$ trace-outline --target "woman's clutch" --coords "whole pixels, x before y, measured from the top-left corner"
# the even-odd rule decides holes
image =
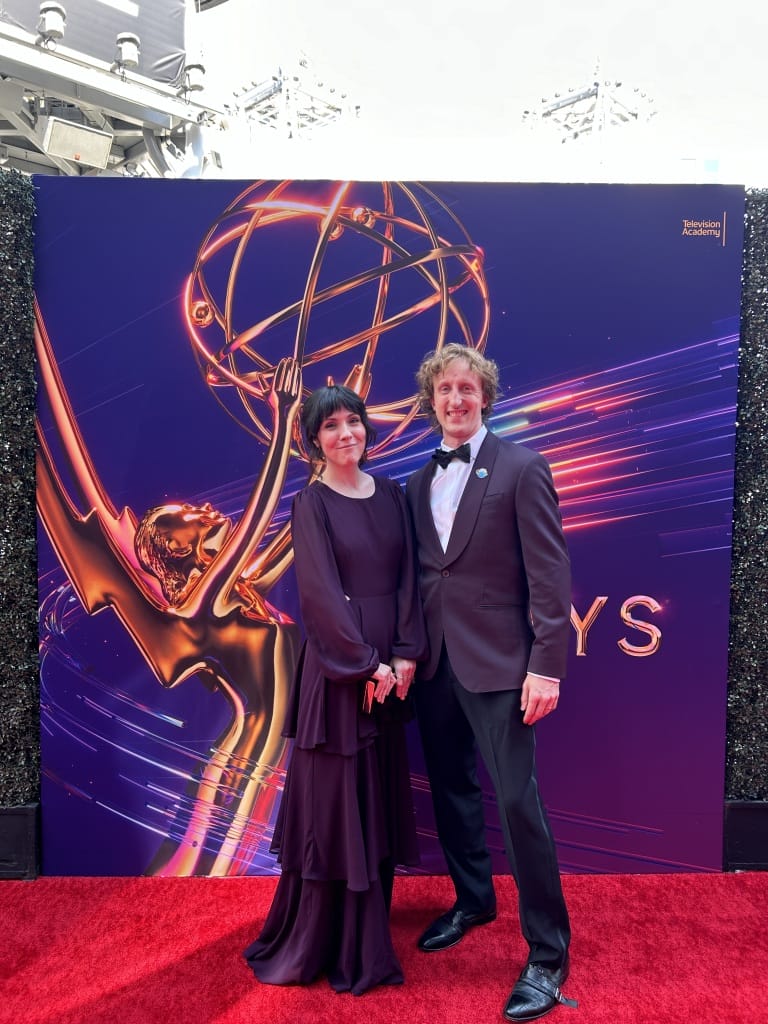
[[[375,690],[375,680],[369,679],[365,681],[363,689],[362,708],[363,712],[370,714],[372,710]]]

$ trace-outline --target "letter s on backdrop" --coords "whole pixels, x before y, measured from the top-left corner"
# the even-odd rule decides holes
[[[661,611],[661,606],[654,598],[643,595],[635,595],[626,599],[621,607],[620,615],[621,619],[626,625],[647,635],[650,639],[649,643],[639,646],[631,644],[625,637],[617,641],[617,645],[625,654],[636,657],[645,657],[655,654],[660,648],[662,634],[660,630],[653,624],[634,618],[631,613],[636,606],[641,606],[654,613]]]

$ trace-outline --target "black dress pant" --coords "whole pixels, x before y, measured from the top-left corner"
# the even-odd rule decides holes
[[[560,967],[570,943],[570,924],[563,896],[553,837],[539,793],[535,765],[535,735],[533,726],[523,724],[519,689],[490,693],[470,693],[455,677],[444,646],[436,674],[431,680],[420,681],[412,688],[431,788],[438,834],[456,891],[456,906],[469,913],[484,912],[495,907],[490,855],[486,844],[482,794],[477,774],[478,749],[493,782],[507,855],[518,889],[521,930],[530,947],[530,961]]]

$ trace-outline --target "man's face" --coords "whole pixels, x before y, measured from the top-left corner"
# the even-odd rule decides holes
[[[475,434],[482,424],[482,413],[486,405],[480,375],[471,369],[467,360],[460,357],[449,362],[444,372],[435,377],[433,384],[433,396],[432,407],[442,430],[444,442],[450,447],[457,447]]]

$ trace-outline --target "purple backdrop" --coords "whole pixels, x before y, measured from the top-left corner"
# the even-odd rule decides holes
[[[492,427],[547,454],[557,483],[574,569],[574,625],[570,667],[557,714],[538,726],[540,781],[552,819],[564,871],[607,872],[721,869],[730,548],[743,206],[742,188],[713,186],[446,184],[396,190],[389,210],[380,186],[352,184],[343,199],[345,229],[329,233],[334,183],[299,183],[277,193],[260,184],[237,206],[246,183],[37,179],[37,298],[64,389],[96,473],[115,508],[142,512],[165,501],[209,502],[237,520],[266,455],[260,428],[231,389],[211,388],[201,374],[185,316],[204,276],[209,304],[225,307],[228,281],[238,334],[259,323],[264,331],[246,339],[262,371],[290,352],[307,308],[305,386],[313,387],[330,371],[340,380],[359,360],[377,291],[382,249],[391,254],[387,317],[372,360],[370,402],[378,403],[382,450],[372,469],[405,480],[434,444],[421,420],[407,420],[414,370],[448,318],[449,340],[483,337],[485,311],[490,312],[486,353],[500,365],[503,389]],[[230,706],[195,676],[172,688],[161,687],[113,609],[89,617],[78,600],[42,528],[39,565],[42,645],[43,869],[46,874],[139,874],[152,869],[159,847],[190,835],[201,778],[230,716]],[[275,800],[266,799],[221,873],[272,872],[268,843]],[[415,730],[413,772],[425,872],[442,871]],[[296,456],[289,463],[269,539],[285,520],[292,495],[306,477],[306,465]],[[239,812],[238,803],[222,797],[200,841],[215,849]],[[269,602],[287,617],[299,617],[290,568],[270,591]],[[268,193],[278,196],[251,236],[237,227],[256,201]],[[54,452],[60,438],[41,388],[40,425]],[[503,871],[502,840],[489,794],[489,837]],[[68,468],[61,480],[80,514],[89,510]],[[328,240],[311,297],[306,287],[324,230]],[[192,333],[208,341],[212,331],[198,307]],[[274,796],[279,792],[281,763],[260,784]],[[441,290],[440,260],[456,288]],[[434,255],[426,263],[411,256],[427,248]],[[219,356],[235,339],[221,333]]]

